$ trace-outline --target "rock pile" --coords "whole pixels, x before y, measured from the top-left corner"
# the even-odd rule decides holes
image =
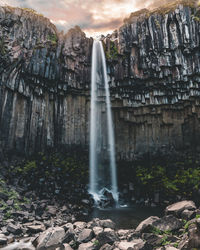
[[[7,221],[7,226],[3,227],[0,232],[0,242],[1,246],[9,245],[3,248],[4,250],[21,249],[25,249],[30,250],[34,249],[41,250],[45,249],[66,250],[76,249],[81,250],[132,250],[148,250],[155,249],[164,250],[187,249],[200,248],[200,210],[196,208],[195,204],[191,201],[182,201],[166,207],[165,216],[161,218],[152,216],[141,222],[136,229],[117,229],[114,222],[108,219],[106,220],[101,220],[96,218],[89,222],[75,221],[72,219],[56,221],[57,208],[48,208],[54,216],[49,220],[43,221],[35,220],[31,222],[21,223],[11,220]]]

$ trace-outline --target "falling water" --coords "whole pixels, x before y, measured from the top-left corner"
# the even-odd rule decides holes
[[[111,108],[110,95],[107,73],[106,63],[104,51],[101,41],[94,41],[93,45],[92,58],[92,71],[91,102],[91,106],[90,129],[90,187],[89,191],[93,196],[95,201],[101,200],[102,191],[106,189],[111,192],[115,201],[118,202],[117,178],[116,173],[115,148],[114,132],[113,127]]]

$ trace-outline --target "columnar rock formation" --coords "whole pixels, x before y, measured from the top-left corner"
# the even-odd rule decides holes
[[[193,8],[192,3],[190,7],[181,5],[173,9],[153,12],[145,10],[132,14],[118,31],[103,39],[108,62],[116,138],[117,157],[131,159],[136,155],[150,151],[164,150],[165,152],[190,148],[198,150],[200,143],[200,124],[199,120],[200,112],[200,66],[199,41],[200,21],[198,7]],[[65,35],[58,33],[53,24],[47,19],[29,10],[23,10],[18,8],[0,7],[0,151],[7,150],[15,150],[27,153],[44,150],[48,147],[69,146],[74,145],[88,147],[89,127],[91,50],[93,39],[86,38],[85,34],[77,27],[71,30]]]

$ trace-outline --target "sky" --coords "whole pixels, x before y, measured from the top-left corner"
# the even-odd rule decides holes
[[[142,8],[147,8],[153,5],[154,7],[159,4],[169,0],[142,0],[144,1],[138,0],[0,0],[0,5],[3,4],[20,7],[31,8],[42,14],[50,19],[57,27],[60,31],[62,30],[65,32],[76,25],[80,26],[86,34],[88,36],[96,36],[102,34],[107,35],[105,34],[111,33],[122,25],[124,18],[128,17],[130,13]]]

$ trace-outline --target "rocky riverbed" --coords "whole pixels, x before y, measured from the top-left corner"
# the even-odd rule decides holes
[[[24,249],[29,250],[36,249],[40,250],[47,249],[55,249],[59,250],[64,249],[68,250],[72,249],[87,250],[94,249],[109,250],[113,249],[117,250],[144,249],[158,249],[162,250],[185,249],[198,249],[200,246],[200,211],[192,201],[182,201],[168,206],[165,210],[165,216],[160,218],[156,216],[152,216],[141,222],[136,228],[118,229],[113,221],[109,219],[103,220],[96,218],[88,222],[76,220],[76,208],[70,204],[61,206],[58,204],[51,205],[54,201],[40,200],[24,205],[23,210],[11,213],[13,218],[1,221],[0,238],[0,244],[3,249],[19,249]],[[87,200],[82,201],[86,206]]]

